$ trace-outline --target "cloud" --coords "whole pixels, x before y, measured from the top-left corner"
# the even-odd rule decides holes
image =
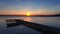
[[[5,4],[2,2],[0,2],[0,6],[3,6]]]

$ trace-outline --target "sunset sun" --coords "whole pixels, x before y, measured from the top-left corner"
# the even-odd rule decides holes
[[[30,16],[30,12],[28,12],[27,11],[26,16]]]

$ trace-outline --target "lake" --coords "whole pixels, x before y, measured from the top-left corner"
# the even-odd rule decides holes
[[[15,17],[11,16],[7,16],[3,17],[5,16],[0,16],[0,34],[44,34],[33,29],[27,27],[23,25],[17,26],[16,27],[6,28],[7,24],[6,26],[6,20],[9,19],[24,19],[26,21],[32,22],[45,25],[50,26],[51,26],[55,27],[60,28],[60,17],[21,17],[13,16]]]

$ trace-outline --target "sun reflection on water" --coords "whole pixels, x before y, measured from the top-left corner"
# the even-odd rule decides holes
[[[27,17],[23,19],[26,21],[30,21],[28,22],[32,21],[31,17]]]

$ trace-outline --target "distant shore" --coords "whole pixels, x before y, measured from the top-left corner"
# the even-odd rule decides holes
[[[30,15],[29,17],[60,17],[60,15]],[[0,15],[1,16],[17,16],[24,17],[28,17],[26,15]]]

